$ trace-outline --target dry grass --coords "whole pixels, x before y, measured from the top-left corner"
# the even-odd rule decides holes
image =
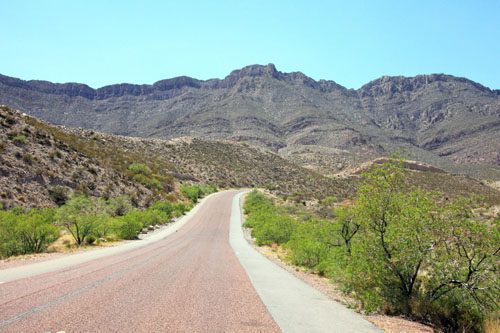
[[[484,331],[486,333],[500,333],[500,314],[497,314],[497,316],[486,320],[485,322]]]

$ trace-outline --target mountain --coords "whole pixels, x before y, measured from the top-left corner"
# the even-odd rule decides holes
[[[498,90],[492,90],[470,80],[442,74],[422,75],[411,77],[382,77],[367,84],[356,90],[346,88],[332,81],[321,80],[316,81],[299,72],[283,73],[270,64],[248,66],[232,72],[223,79],[199,80],[187,77],[180,77],[159,81],[151,85],[118,84],[95,89],[76,83],[56,84],[44,81],[25,81],[0,75],[0,102],[55,124],[92,129],[113,134],[167,139],[186,136],[210,140],[225,140],[246,142],[254,146],[264,147],[295,163],[329,175],[354,168],[361,163],[402,148],[410,158],[429,163],[448,171],[482,177],[500,179],[500,98]]]

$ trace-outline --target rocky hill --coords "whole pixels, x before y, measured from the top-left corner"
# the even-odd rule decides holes
[[[194,138],[182,138],[169,140],[138,138],[109,135],[90,130],[72,129],[53,125],[0,105],[0,202],[4,208],[19,206],[51,206],[75,192],[101,197],[112,197],[125,194],[133,198],[139,206],[143,206],[166,195],[177,195],[179,184],[184,182],[209,183],[222,187],[264,187],[291,195],[298,194],[310,197],[323,197],[329,195],[346,196],[353,192],[353,185],[346,181],[331,179],[296,165],[271,152],[239,143],[207,141]],[[128,167],[135,162],[147,165],[161,182],[162,188],[151,187],[136,180]]]
[[[271,64],[266,66],[254,65],[231,72],[226,78],[203,81],[187,77],[180,77],[159,81],[151,85],[118,84],[95,89],[76,83],[56,84],[44,81],[25,81],[0,75],[0,102],[19,109],[55,124],[92,129],[120,135],[162,138],[173,138],[187,136],[204,139],[240,141],[270,149],[287,159],[325,174],[333,174],[403,147],[410,158],[429,163],[448,171],[490,178],[500,179],[500,96],[496,90],[491,90],[467,79],[440,74],[411,77],[383,77],[366,84],[357,90],[347,89],[331,81],[316,81],[299,72],[281,73]]]
[[[0,105],[0,203],[3,208],[11,208],[16,206],[39,207],[49,207],[63,202],[75,192],[100,197],[113,197],[123,195],[129,195],[138,206],[143,206],[158,197],[154,192],[141,184],[133,181],[124,173],[109,167],[71,147],[64,140],[60,140],[40,126],[38,122]]]

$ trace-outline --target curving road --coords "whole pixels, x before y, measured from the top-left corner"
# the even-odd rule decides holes
[[[240,226],[239,191],[225,191],[207,198],[180,229],[167,237],[153,241],[138,241],[137,245],[122,248],[106,255],[80,254],[75,262],[56,260],[0,271],[0,332],[215,332],[344,331],[349,328],[351,332],[376,332],[375,328],[355,314],[344,308],[340,310],[328,306],[339,306],[300,282],[259,255],[244,242]],[[339,327],[331,326],[339,322],[338,313],[342,316]],[[348,321],[342,311],[347,311]],[[302,303],[307,309],[300,309]],[[318,320],[322,326],[315,326]]]

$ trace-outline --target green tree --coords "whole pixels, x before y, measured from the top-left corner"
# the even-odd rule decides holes
[[[403,170],[399,161],[393,161],[379,166],[375,166],[368,172],[364,174],[364,183],[359,187],[356,205],[356,210],[358,222],[365,231],[361,234],[357,248],[359,252],[356,261],[360,268],[371,273],[370,279],[385,300],[398,312],[411,313],[411,305],[417,289],[418,277],[424,265],[428,261],[436,242],[434,230],[441,222],[436,215],[437,208],[430,194],[417,190],[408,190],[403,181]]]
[[[59,208],[56,213],[56,223],[61,226],[65,227],[73,237],[79,246],[83,244],[86,238],[94,233],[98,220],[104,219],[105,211],[105,204],[104,200],[97,198],[93,198],[82,196],[75,196],[64,205]]]

